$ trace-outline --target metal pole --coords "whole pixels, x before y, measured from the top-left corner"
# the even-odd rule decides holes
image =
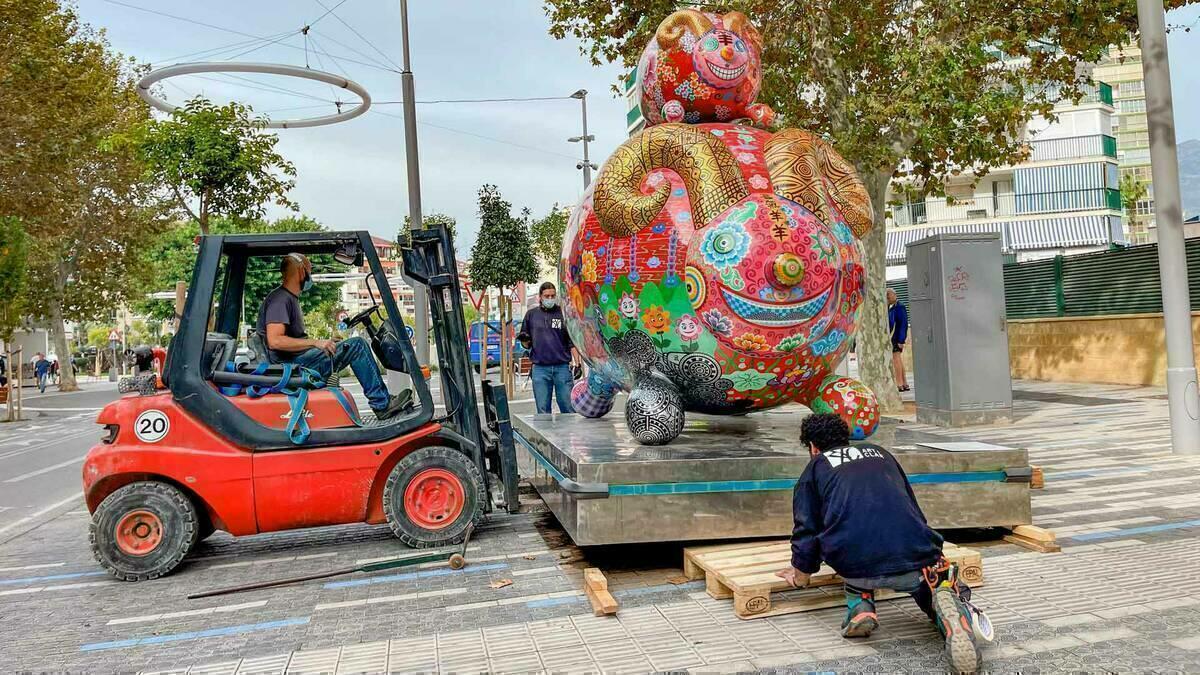
[[[400,0],[400,6],[402,30],[402,89],[407,169],[410,228],[416,230],[422,228],[422,220],[414,87],[410,59],[407,0]],[[416,354],[421,365],[429,365],[429,314],[427,289],[419,284],[413,284],[414,294],[414,337]]]
[[[1173,452],[1177,454],[1200,455],[1200,401],[1197,390],[1197,375],[1193,350],[1193,339],[1178,168],[1164,8],[1161,0],[1137,0],[1141,44],[1157,226],[1158,250],[1167,354],[1167,388]]]
[[[589,139],[587,127],[586,96],[586,91],[584,91],[581,97],[583,136],[582,135],[583,157],[583,167],[584,185],[585,191],[591,182],[591,167],[589,158],[588,147]]]

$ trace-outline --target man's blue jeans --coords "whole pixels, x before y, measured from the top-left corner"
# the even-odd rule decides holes
[[[531,376],[533,387],[537,413],[542,414],[547,414],[551,412],[551,394],[553,390],[557,402],[559,411],[563,413],[574,413],[570,395],[573,381],[569,364],[545,365],[533,364]]]
[[[390,401],[388,393],[368,344],[362,337],[352,337],[337,344],[335,353],[332,357],[322,349],[312,347],[294,358],[293,363],[316,371],[326,380],[332,373],[339,372],[348,365],[361,385],[372,409],[377,411],[386,409]]]

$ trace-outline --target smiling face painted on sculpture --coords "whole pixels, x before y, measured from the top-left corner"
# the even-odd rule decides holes
[[[790,352],[824,336],[832,325],[830,319],[838,307],[839,281],[844,265],[841,246],[832,231],[802,206],[781,198],[755,197],[734,207],[696,233],[689,255],[688,290],[698,316],[719,339],[745,353]]]
[[[716,88],[725,89],[736,87],[745,79],[750,63],[750,53],[744,41],[734,33],[723,29],[717,29],[707,33],[695,42],[693,50],[693,64],[696,71],[706,83]]]

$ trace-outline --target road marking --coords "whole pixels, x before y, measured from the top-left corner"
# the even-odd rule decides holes
[[[106,575],[107,573],[103,571],[90,571],[88,572],[83,572],[43,576],[3,580],[0,580],[0,585],[5,585],[51,581],[89,576],[97,576]]]
[[[166,619],[171,619],[183,617],[235,612],[240,610],[261,607],[267,604],[267,600],[256,601],[231,605],[224,605],[192,610],[187,610],[167,613],[120,618],[108,621],[106,625],[116,625],[136,623]]]
[[[151,636],[147,637],[99,643],[92,643],[81,645],[80,650],[84,652],[105,650],[211,637],[225,636],[300,625],[305,625],[309,623],[311,617],[302,617],[255,624],[246,624],[234,626],[182,633]]]
[[[401,560],[407,557],[416,557],[424,554],[419,553],[406,556],[390,556],[377,558],[359,559],[355,561],[355,565],[361,565],[394,560]],[[466,552],[478,551],[482,548],[477,545],[472,545],[465,548]],[[481,559],[473,558],[473,562],[481,562]],[[445,561],[440,561],[433,564],[444,564]]]
[[[314,607],[316,611],[368,605],[423,598],[438,597],[450,595],[455,595],[467,592],[468,588],[451,588],[434,591],[426,591],[348,601],[319,604]]]
[[[49,591],[70,590],[97,586],[117,584],[122,583],[115,580],[93,582],[89,582],[52,586],[36,587],[17,589],[6,591],[0,591],[0,596],[19,595]]]
[[[244,561],[224,563],[206,566],[205,569],[215,569],[263,565],[272,564],[283,562],[291,562],[301,560],[323,558],[337,555],[336,551],[327,553],[313,554],[298,556],[286,557],[249,561]]]
[[[66,562],[59,562],[55,563],[49,563],[20,566],[0,568],[0,572],[22,571],[25,570],[49,568],[66,566]]]
[[[470,566],[461,570],[437,569],[421,572],[389,575],[346,581],[325,583],[323,588],[342,588],[393,582],[455,574],[470,574],[475,572],[499,569],[505,569],[510,566],[506,563],[495,563],[491,564]]]
[[[77,458],[14,477],[3,481],[5,483],[14,483],[18,482],[76,464],[83,462],[86,458],[86,454]]]
[[[81,499],[83,495],[81,492],[55,503],[32,514],[0,528],[0,534],[33,520],[68,503]]]

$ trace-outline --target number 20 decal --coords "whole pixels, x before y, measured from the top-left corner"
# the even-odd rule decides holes
[[[165,413],[159,410],[147,410],[140,414],[135,421],[135,434],[140,441],[147,443],[155,443],[163,439],[169,431],[170,427],[169,419]]]

